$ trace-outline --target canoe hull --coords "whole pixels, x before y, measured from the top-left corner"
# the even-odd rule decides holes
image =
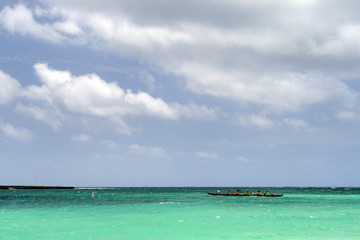
[[[233,193],[229,194],[219,193],[214,193],[208,192],[209,195],[220,196],[249,196],[251,195],[237,194]]]
[[[209,195],[218,196],[232,196],[243,197],[248,196],[265,197],[281,197],[284,195],[282,194],[271,194],[261,195],[257,195],[251,194],[253,195],[237,194],[233,193],[233,194],[215,193],[208,192]]]

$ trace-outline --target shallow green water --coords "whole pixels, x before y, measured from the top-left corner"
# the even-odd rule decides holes
[[[270,192],[277,193],[284,193],[284,197],[276,198],[246,197],[225,197],[208,195],[207,191],[216,191],[216,188],[111,188],[105,189],[43,190],[0,190],[0,240],[25,239],[29,240],[36,239],[65,239],[127,239],[131,240],[192,239],[360,239],[360,188],[269,188]],[[95,192],[95,198],[91,197],[91,192]],[[249,188],[254,192],[259,188]]]

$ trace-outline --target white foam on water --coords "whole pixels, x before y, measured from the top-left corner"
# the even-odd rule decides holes
[[[175,202],[159,202],[159,204],[162,204],[160,205],[165,204],[173,204]]]

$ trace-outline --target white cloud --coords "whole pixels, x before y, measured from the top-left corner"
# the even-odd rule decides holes
[[[299,130],[308,130],[312,129],[307,122],[301,119],[290,119],[287,118],[283,119],[284,124],[291,128],[292,128],[298,131]]]
[[[159,1],[140,2],[136,1],[108,1],[102,2],[90,1],[45,1],[50,5],[31,9],[21,4],[10,7],[5,7],[2,13],[2,22],[5,28],[13,33],[17,32],[34,36],[50,41],[55,42],[62,40],[77,42],[86,35],[84,43],[94,46],[94,41],[110,47],[117,46],[118,50],[125,51],[124,45],[143,51],[156,53],[160,50],[170,50],[169,54],[178,53],[175,48],[179,47],[191,58],[199,57],[197,49],[204,53],[211,48],[210,54],[214,53],[222,55],[227,54],[227,50],[233,50],[239,53],[251,50],[261,53],[282,54],[313,54],[337,40],[341,46],[347,46],[349,39],[358,39],[356,23],[349,23],[349,18],[340,18],[333,14],[327,14],[326,18],[322,18],[323,1],[311,1],[311,4],[299,4],[300,1],[258,1],[254,2],[242,1],[212,2],[200,1],[196,3],[173,1],[169,4]],[[327,3],[327,10],[334,13],[341,11],[352,11],[335,2]],[[43,17],[42,21],[34,19],[33,14]],[[235,56],[225,55],[235,61]],[[69,33],[73,38],[67,38]],[[178,61],[182,56],[176,56]]]
[[[332,78],[328,78],[320,75],[312,75],[289,73],[268,75],[250,74],[246,74],[246,71],[240,72],[236,71],[230,72],[217,71],[215,66],[206,66],[203,64],[188,63],[179,67],[177,71],[186,77],[187,86],[193,91],[200,94],[205,94],[227,99],[231,99],[241,104],[252,103],[267,107],[267,111],[274,111],[279,112],[288,111],[295,112],[306,106],[340,100],[340,104],[347,106],[356,103],[357,95],[353,92],[342,82]]]
[[[267,129],[275,127],[276,123],[272,120],[261,115],[251,114],[238,114],[233,120],[234,124],[237,124],[244,127],[259,127],[257,128]]]
[[[21,4],[18,4],[13,7],[15,8],[6,7],[1,11],[0,16],[0,24],[2,24],[5,29],[12,33],[18,33],[24,35],[29,35],[29,36],[45,40],[50,42],[59,43],[65,38],[53,28],[50,24],[43,24],[39,23],[34,19],[32,10],[29,9],[25,6]]]
[[[94,73],[80,76],[74,76],[71,72],[52,69],[47,64],[39,63],[34,65],[35,72],[40,80],[41,85],[31,85],[23,88],[17,81],[4,72],[0,71],[0,104],[8,103],[17,96],[19,101],[17,104],[15,110],[30,116],[49,125],[55,130],[59,130],[65,120],[72,117],[81,116],[87,116],[100,118],[112,124],[114,130],[127,134],[131,134],[134,129],[126,124],[126,118],[144,116],[157,118],[167,120],[178,120],[182,118],[191,119],[215,119],[217,114],[215,110],[204,105],[197,105],[192,103],[185,105],[177,103],[167,103],[163,99],[154,97],[145,92],[139,91],[136,94],[129,89],[125,90],[120,87],[116,82],[107,82]],[[26,99],[26,105],[20,102]]]
[[[360,25],[357,21],[353,23],[346,23],[340,26],[331,34],[327,38],[321,45],[319,42],[313,39],[310,43],[311,47],[311,53],[315,55],[338,57],[336,56],[346,57],[346,55],[352,55],[360,52],[360,46],[359,42],[360,36]]]
[[[21,95],[21,86],[19,82],[0,70],[0,104],[4,104],[9,102],[13,100],[16,97],[20,95]]]
[[[195,153],[196,157],[201,158],[211,159],[215,159],[219,158],[219,155],[218,154],[214,152],[209,152],[199,151]]]
[[[163,157],[168,155],[167,152],[167,151],[160,147],[156,146],[144,146],[136,144],[132,144],[134,145],[129,146],[129,148],[131,152],[136,154],[152,156]]]
[[[107,139],[103,139],[105,140],[100,140],[100,143],[106,147],[108,149],[116,149],[120,146],[115,142],[114,141]]]
[[[57,31],[62,32],[66,34],[73,35],[77,35],[82,34],[82,30],[73,22],[67,21],[65,22],[58,22],[54,23],[54,29],[59,30]]]
[[[92,137],[89,135],[85,134],[81,134],[79,135],[75,135],[71,137],[71,140],[77,142],[88,142],[92,141]]]
[[[356,121],[360,119],[360,116],[359,111],[355,110],[353,111],[340,111],[335,114],[335,117],[341,120],[348,121]]]
[[[178,111],[179,115],[184,117],[185,118],[190,119],[194,119],[209,120],[217,118],[218,110],[211,108],[206,107],[208,106],[202,105],[197,105],[192,103],[187,105],[183,105],[176,103],[171,106]]]
[[[297,112],[315,105],[335,105],[338,109],[353,108],[358,100],[358,95],[340,80],[350,75],[360,77],[360,72],[354,61],[360,52],[360,34],[355,2],[349,2],[347,6],[332,1],[325,6],[329,13],[323,16],[324,1],[240,1],[214,2],[210,4],[201,0],[195,3],[174,1],[170,3],[155,0],[149,2],[129,1],[107,2],[85,1],[46,1],[49,5],[33,10],[21,4],[3,9],[0,16],[0,21],[5,29],[13,33],[25,34],[51,42],[81,43],[91,48],[102,49],[137,58],[156,65],[168,73],[177,75],[185,80],[187,88],[194,93],[227,99],[242,105],[254,104],[268,112]],[[56,76],[55,71],[43,66],[37,66],[37,71],[47,88],[32,90],[46,93],[52,85],[56,85],[57,101],[70,91],[82,85],[84,89],[80,99],[75,97],[74,102],[60,100],[68,109],[98,116],[108,116],[114,109],[121,115],[137,115],[140,110],[147,115],[168,119],[178,119],[180,115],[194,117],[195,113],[190,105],[178,108],[144,92],[133,93],[114,86],[109,88],[110,83],[102,84],[101,79],[94,74],[74,78],[69,72],[59,71],[61,78],[42,76],[40,72],[47,71]],[[113,105],[104,108],[107,97],[121,99],[123,105],[121,109]],[[99,96],[104,104],[96,104],[94,98],[85,95]],[[98,91],[89,87],[88,82],[98,85],[102,90]],[[212,110],[206,108],[202,113],[213,115]],[[270,126],[270,122],[265,123],[260,121],[257,125]],[[40,20],[34,18],[34,14],[45,16]],[[71,82],[65,84],[67,77],[71,77]]]
[[[103,36],[100,38],[110,42],[115,42],[148,51],[154,48],[160,47],[161,48],[168,48],[172,45],[178,42],[187,42],[191,41],[191,35],[184,32],[174,30],[167,28],[156,26],[147,26],[145,27],[137,25],[125,18],[110,18],[102,14],[96,13],[92,13],[88,15],[89,21],[84,23],[96,37]]]
[[[304,119],[290,118],[285,118],[281,120],[277,120],[271,119],[267,117],[264,115],[258,115],[251,113],[253,114],[239,114],[232,119],[232,123],[236,125],[239,125],[243,127],[253,127],[263,129],[265,129],[280,128],[285,126],[291,129],[298,131],[304,131],[311,132],[315,130],[315,128],[310,126],[307,121],[303,120]]]
[[[35,102],[43,102],[57,109],[62,107],[70,112],[83,114],[97,117],[106,118],[117,125],[121,132],[130,133],[131,129],[126,124],[123,118],[133,116],[148,116],[163,119],[176,120],[182,117],[187,118],[200,118],[207,119],[216,117],[215,111],[204,106],[198,106],[194,104],[185,105],[181,105],[177,103],[166,103],[163,99],[153,97],[147,93],[141,91],[134,93],[130,90],[124,90],[115,82],[106,82],[95,74],[76,76],[72,75],[69,71],[62,71],[51,69],[45,64],[39,63],[34,66],[37,75],[41,81],[42,85],[40,86],[33,85],[26,88],[23,95]],[[28,113],[38,120],[42,120],[55,127],[61,125],[61,121],[53,122],[51,117],[47,116],[45,112],[41,109],[37,107],[27,108],[19,105],[18,110]]]
[[[142,80],[147,86],[149,90],[149,91],[153,91],[156,87],[156,81],[154,77],[150,74],[146,72],[141,72],[139,75],[140,80]]]
[[[241,156],[237,157],[235,157],[234,160],[244,163],[248,163],[249,161],[249,159],[245,157]]]
[[[0,132],[8,138],[20,141],[31,141],[35,136],[33,133],[25,128],[21,127],[15,127],[12,125],[8,123],[6,123],[0,122]]]
[[[15,110],[24,114],[29,115],[35,119],[43,122],[49,125],[55,130],[59,130],[62,125],[62,122],[65,118],[58,108],[57,110],[55,107],[42,108],[38,106],[25,106],[20,103],[18,105],[17,103]]]

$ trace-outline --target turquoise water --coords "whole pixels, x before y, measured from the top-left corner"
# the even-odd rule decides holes
[[[192,239],[360,239],[360,188],[268,188],[273,193],[284,193],[284,197],[276,198],[211,196],[207,194],[208,190],[214,192],[217,188],[114,188],[98,189],[50,190],[0,190],[0,240],[20,239],[53,240],[125,239],[133,240]],[[259,188],[248,188],[254,192]],[[90,196],[93,191],[96,197]],[[246,189],[241,187],[242,192]]]

